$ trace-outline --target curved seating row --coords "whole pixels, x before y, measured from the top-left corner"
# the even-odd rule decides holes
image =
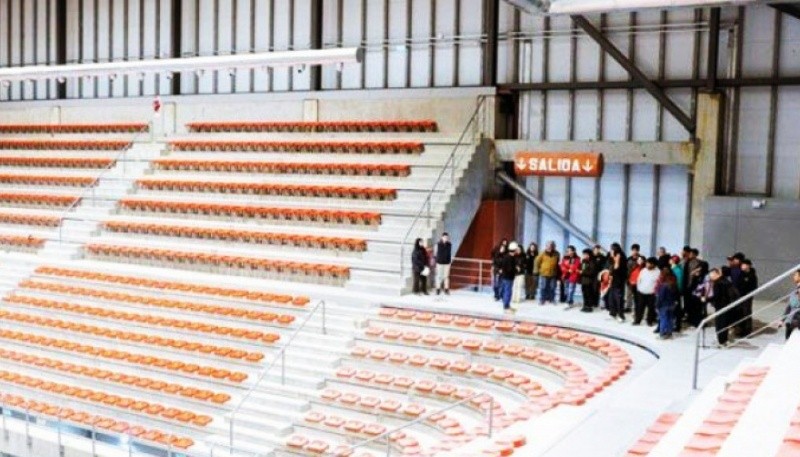
[[[378,411],[382,414],[401,418],[407,420],[412,420],[417,418],[426,412],[426,407],[418,403],[408,403],[404,404],[394,399],[383,399],[372,396],[362,396],[356,393],[350,392],[345,392],[335,389],[326,389],[320,395],[320,399],[323,403],[330,404],[334,404],[338,406],[363,412],[374,413]]]
[[[61,218],[58,216],[36,215],[0,212],[0,223],[7,224],[22,225],[46,227],[58,227],[61,223]]]
[[[204,379],[221,380],[237,384],[247,379],[248,375],[242,372],[225,370],[205,365],[189,363],[125,351],[78,343],[68,340],[49,337],[23,332],[0,329],[0,339],[39,347],[55,351],[60,351],[100,358],[116,362],[122,362],[149,369],[156,369],[177,374],[199,377]],[[19,314],[13,314],[0,310],[0,319],[37,325],[52,329],[67,330],[74,328],[77,333],[96,335],[104,335],[114,340],[146,343],[164,349],[169,348],[208,355],[218,355],[212,351],[208,354],[204,351],[213,348],[210,346],[184,342],[162,338],[89,326]],[[235,354],[233,348],[218,348],[219,357],[225,357],[250,363],[258,363],[264,358],[262,353],[245,353],[243,357],[239,352]],[[199,349],[204,346],[208,346],[201,353]]]
[[[206,228],[194,226],[148,223],[139,223],[120,221],[108,221],[102,223],[102,227],[109,231],[121,233],[141,234],[207,240],[216,240],[240,243],[259,244],[265,244],[279,246],[292,246],[301,248],[320,249],[331,249],[358,252],[366,251],[367,245],[366,240],[354,238],[332,237],[308,235],[300,235],[272,232],[266,232],[250,230]],[[4,220],[0,215],[0,223]]]
[[[132,142],[124,140],[33,140],[7,139],[5,140],[0,140],[0,149],[15,150],[64,150],[95,151],[99,150],[110,151],[122,150],[129,146]]]
[[[646,433],[635,442],[627,452],[625,457],[642,457],[647,456],[660,441],[663,436],[670,430],[680,417],[680,414],[668,413],[664,413],[659,416],[652,425],[647,428]]]
[[[333,210],[309,208],[273,207],[246,204],[208,203],[185,201],[165,201],[156,199],[136,198],[124,198],[119,200],[119,208],[133,211],[140,211],[162,214],[177,214],[210,217],[232,217],[246,219],[258,219],[274,221],[333,224],[346,224],[368,226],[375,226],[381,224],[381,212]],[[3,194],[0,194],[0,201],[3,201]]]
[[[92,403],[119,410],[125,410],[137,414],[142,414],[185,425],[191,425],[197,427],[204,427],[212,422],[212,418],[206,415],[194,413],[190,411],[172,407],[167,407],[160,404],[102,392],[61,383],[51,382],[40,378],[23,375],[5,370],[0,370],[0,383],[8,383],[63,397],[69,398],[84,402]]]
[[[374,457],[372,453],[364,452],[354,453],[350,450],[350,446],[342,444],[341,445],[331,444],[330,442],[314,437],[309,437],[299,434],[295,434],[286,439],[284,444],[285,450],[293,454],[297,454],[312,457],[326,456],[327,457]]]
[[[196,122],[186,123],[187,128],[192,132],[210,133],[215,132],[434,132],[438,130],[437,122],[430,120],[386,120],[352,121],[238,121]]]
[[[151,162],[155,170],[176,171],[228,172],[236,173],[326,175],[369,176],[400,177],[409,176],[411,169],[409,165],[399,164],[330,163],[278,162],[252,161],[213,160],[177,159],[156,159]],[[0,158],[1,165],[4,159]]]
[[[37,274],[56,277],[77,279],[110,284],[119,284],[159,291],[173,291],[233,299],[245,300],[257,302],[296,307],[304,307],[311,301],[308,297],[301,295],[294,296],[285,294],[277,294],[241,289],[202,285],[176,281],[156,280],[125,275],[101,273],[97,272],[75,269],[45,266],[41,266],[34,270]]]
[[[716,404],[686,445],[681,455],[685,457],[696,457],[716,454],[727,439],[761,383],[769,371],[769,367],[748,367],[741,371],[736,380],[728,385],[726,390],[718,399]]]
[[[370,153],[385,154],[415,154],[424,152],[424,145],[419,142],[398,141],[376,142],[326,141],[216,141],[183,140],[169,142],[169,148],[174,151],[195,152],[297,152],[320,153],[353,153],[366,154]]]
[[[0,349],[0,359],[11,361],[20,364],[69,374],[95,380],[162,393],[171,396],[219,405],[227,403],[231,398],[227,393],[216,392],[205,389],[199,389],[174,383],[168,383],[150,378],[141,376],[128,375],[123,373],[72,363],[65,363],[56,359],[17,352],[12,350]]]
[[[279,340],[281,336],[276,333],[210,324],[171,318],[167,318],[149,314],[141,313],[115,311],[99,306],[91,306],[27,296],[13,294],[5,298],[5,303],[8,303],[74,314],[91,316],[98,319],[150,325],[158,327],[164,327],[185,332],[204,334],[243,340],[254,343],[273,344]]]
[[[103,244],[86,244],[85,249],[90,256],[106,260],[119,261],[128,261],[132,260],[138,263],[145,263],[158,266],[166,265],[186,269],[203,269],[207,268],[226,269],[234,269],[253,274],[270,277],[285,277],[290,276],[296,280],[328,280],[339,283],[349,278],[350,269],[345,266],[276,260],[235,255],[209,254],[204,252],[186,251]]]
[[[138,180],[136,183],[139,188],[144,189],[164,191],[195,192],[207,192],[231,194],[314,197],[381,200],[395,200],[397,193],[396,189],[346,186],[320,185],[302,185],[234,182],[204,181],[195,181],[147,178]]]
[[[250,310],[238,308],[162,298],[150,296],[100,290],[93,288],[71,286],[31,280],[24,280],[18,284],[18,290],[30,290],[43,291],[80,297],[87,297],[132,304],[155,308],[179,310],[185,312],[222,316],[261,323],[271,323],[283,326],[289,325],[295,320],[295,316],[288,314],[279,314],[252,309]]]
[[[19,206],[39,208],[60,208],[72,206],[80,201],[80,197],[67,195],[32,193],[0,193],[0,204],[4,203]]]
[[[6,124],[0,125],[0,133],[48,133],[52,134],[75,133],[135,133],[148,131],[149,127],[147,123],[122,123],[96,124]]]
[[[10,248],[39,249],[43,247],[47,240],[43,238],[37,237],[30,235],[26,236],[0,235],[0,246]]]
[[[33,400],[14,394],[4,393],[0,398],[0,404],[4,409],[11,408],[30,416],[40,416],[46,419],[73,425],[77,428],[89,429],[119,437],[131,437],[146,444],[166,448],[188,449],[196,443],[190,438],[166,433],[139,425],[134,425],[105,416],[93,414],[84,411],[59,406],[38,400]]]
[[[87,187],[93,185],[97,178],[86,176],[65,176],[43,175],[28,175],[0,174],[0,184],[42,185],[47,186]]]
[[[64,168],[97,169],[108,168],[114,164],[116,160],[109,158],[71,158],[49,157],[0,157],[0,166],[13,167],[31,167]]]

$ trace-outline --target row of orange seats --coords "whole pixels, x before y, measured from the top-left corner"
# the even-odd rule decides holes
[[[96,169],[107,168],[114,164],[114,159],[106,158],[68,158],[46,157],[0,157],[0,166],[17,167],[34,167],[57,168],[75,168]]]
[[[230,338],[235,338],[253,342],[272,344],[280,339],[280,335],[275,333],[209,324],[179,319],[168,318],[142,313],[116,311],[101,307],[83,305],[20,295],[11,295],[5,298],[5,302],[8,303],[75,314],[91,316],[98,319],[126,322],[171,328],[177,331],[193,332]]]
[[[173,281],[155,280],[131,276],[102,273],[68,268],[42,266],[35,269],[36,274],[84,280],[103,283],[118,284],[162,291],[174,291],[234,299],[254,301],[265,303],[298,307],[304,307],[310,302],[309,298],[301,295],[295,296],[283,294],[277,294],[241,289],[229,288],[188,283]]]
[[[434,132],[438,130],[437,122],[430,120],[370,120],[366,121],[245,121],[211,122],[194,122],[186,124],[188,129],[193,132],[325,132]]]
[[[419,142],[403,142],[397,141],[375,142],[315,141],[213,141],[181,140],[168,143],[172,151],[227,152],[270,152],[353,153],[405,154],[422,153],[425,146]]]
[[[50,358],[37,356],[4,349],[0,349],[0,358],[22,364],[85,377],[111,383],[135,387],[156,392],[161,392],[168,395],[221,405],[226,403],[232,398],[226,393],[219,393],[208,390],[167,383],[150,378],[125,374],[78,364],[66,363]]]
[[[296,434],[291,436],[285,441],[284,445],[289,452],[293,455],[299,454],[314,457],[318,456],[335,457],[375,457],[374,454],[367,452],[360,452],[355,455],[348,445],[335,445],[316,437],[310,438],[303,435]]]
[[[207,181],[193,181],[166,179],[158,179],[149,178],[137,180],[137,186],[143,189],[166,191],[197,192],[213,192],[231,194],[314,197],[361,199],[392,200],[396,198],[396,189],[325,185],[305,185],[254,183]]]
[[[5,203],[15,205],[20,205],[36,207],[68,207],[80,201],[80,197],[66,195],[15,193],[0,193],[0,203]]]
[[[116,221],[107,221],[102,224],[104,229],[115,232],[143,234],[209,240],[219,240],[243,243],[264,244],[319,249],[333,249],[360,252],[366,251],[367,242],[362,239],[291,234],[274,232],[265,232],[249,230],[207,228],[192,226]]]
[[[292,315],[267,312],[254,309],[248,310],[239,308],[184,301],[118,292],[107,291],[94,288],[71,286],[33,280],[24,280],[18,284],[18,289],[36,290],[81,297],[90,297],[105,300],[142,305],[155,308],[170,309],[205,314],[230,317],[255,321],[261,323],[268,322],[285,326],[291,324],[296,318]]]
[[[9,139],[5,140],[0,140],[0,149],[19,150],[79,150],[83,151],[92,150],[99,150],[112,151],[125,149],[130,143],[130,141],[120,140],[30,140]]]
[[[418,403],[410,403],[404,404],[392,398],[385,398],[381,399],[373,396],[366,396],[362,397],[356,393],[348,392],[345,393],[335,389],[326,389],[320,394],[320,398],[324,403],[335,404],[339,406],[358,411],[373,413],[377,410],[382,414],[386,414],[405,419],[416,419],[426,412],[426,407]]]
[[[47,240],[43,238],[35,237],[31,235],[26,236],[4,235],[0,235],[0,245],[5,246],[38,249],[43,247]]]
[[[270,207],[255,205],[167,201],[151,199],[135,198],[124,198],[119,200],[120,207],[128,210],[172,214],[182,214],[221,217],[233,217],[249,219],[255,218],[269,220],[312,223],[330,223],[374,226],[381,224],[381,214],[377,212],[278,207]],[[0,201],[2,201],[2,194],[0,194]]]
[[[780,448],[777,453],[776,457],[788,457],[800,455],[800,407],[798,407],[789,422],[789,427],[787,430]]]
[[[11,383],[51,394],[68,397],[83,401],[129,411],[136,413],[157,417],[184,424],[189,424],[200,427],[204,427],[212,421],[212,417],[176,408],[169,408],[162,405],[132,398],[109,394],[97,391],[49,381],[0,369],[0,381]]]
[[[56,405],[38,400],[29,400],[21,396],[10,394],[3,394],[0,401],[4,407],[12,407],[28,415],[37,414],[50,418],[76,424],[80,428],[87,428],[96,429],[105,433],[112,433],[121,437],[133,437],[150,445],[154,444],[168,448],[187,449],[194,445],[194,441],[190,438],[164,433],[160,431],[106,417]]]
[[[0,183],[5,184],[39,185],[50,186],[59,186],[84,187],[91,186],[97,178],[84,176],[31,175],[0,174]]]
[[[135,133],[148,131],[148,124],[144,123],[124,123],[96,124],[6,124],[0,125],[0,133],[48,133],[52,134],[75,133]]]
[[[77,343],[71,341],[11,330],[0,330],[0,339],[23,343],[29,346],[37,346],[52,351],[60,351],[101,358],[119,363],[121,362],[148,369],[154,369],[218,380],[225,380],[235,383],[240,383],[247,379],[247,374],[240,372],[233,372],[208,366],[183,362],[124,351]],[[115,331],[110,329],[15,313],[0,311],[0,319],[45,327],[50,329],[65,330],[73,330],[77,333],[88,334],[96,336],[105,336],[114,340],[151,344],[162,349],[183,350],[190,352],[200,352],[198,348],[203,347],[205,352],[206,345],[189,346],[195,344],[155,337],[145,336],[141,339],[143,335],[129,332]],[[257,361],[240,357],[239,359],[254,363]],[[262,353],[250,353],[261,357],[259,361],[264,358]],[[234,349],[226,348],[231,354]]]
[[[289,274],[307,277],[322,278],[331,278],[339,281],[349,278],[349,268],[345,266],[285,261],[231,255],[215,254],[209,254],[201,252],[179,251],[174,250],[99,244],[87,244],[86,249],[89,254],[94,256],[126,259],[130,258],[150,260],[159,263],[167,262],[176,264],[191,265],[210,265],[220,268],[227,268],[283,274]]]
[[[644,457],[650,454],[652,450],[656,447],[665,434],[669,432],[680,417],[680,414],[668,413],[664,413],[659,416],[654,423],[647,428],[646,433],[635,442],[629,449],[624,457]]]
[[[0,212],[0,223],[20,225],[38,226],[45,227],[55,227],[59,226],[61,222],[61,218],[57,216],[36,215],[32,215],[13,213]]]
[[[326,163],[239,161],[172,159],[157,159],[151,162],[155,169],[170,171],[232,172],[237,173],[299,174],[320,175],[373,176],[398,177],[405,177],[409,175],[411,170],[410,165],[396,164],[370,164],[348,163]],[[4,163],[0,158],[0,164]]]

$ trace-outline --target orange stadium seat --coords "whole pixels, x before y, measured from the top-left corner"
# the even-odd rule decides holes
[[[61,208],[68,207],[75,204],[80,201],[80,197],[65,195],[46,194],[34,193],[0,193],[0,204],[10,204],[14,206],[18,206],[40,208]]]
[[[0,157],[0,166],[15,167],[35,167],[58,168],[77,168],[96,169],[107,168],[115,163],[114,159],[106,158],[64,158],[42,157]]]
[[[71,423],[80,428],[94,427],[107,433],[123,436],[133,437],[148,444],[166,448],[188,449],[194,445],[194,441],[190,438],[176,435],[166,434],[156,430],[134,425],[107,417],[60,406],[38,400],[30,400],[15,394],[4,393],[0,398],[0,402],[6,407],[14,408],[28,415],[41,415],[53,419]],[[50,388],[55,388],[62,385],[53,384]]]
[[[96,180],[96,178],[79,176],[59,176],[37,175],[24,175],[0,174],[0,183],[5,184],[39,185],[52,186],[60,186],[83,187],[91,186]]]
[[[130,145],[130,141],[118,140],[29,140],[7,139],[5,140],[0,140],[0,149],[15,150],[68,150],[89,151],[96,150],[109,151],[122,150]]]
[[[335,175],[346,175],[404,177],[409,175],[411,170],[409,165],[399,164],[320,163],[305,163],[221,160],[171,159],[156,159],[152,161],[154,169],[172,171],[230,172],[239,173],[251,173]],[[0,158],[0,165],[4,162]]]
[[[119,200],[120,208],[136,212],[147,212],[159,214],[182,214],[206,217],[235,217],[245,219],[262,219],[276,221],[334,224],[344,224],[368,226],[378,226],[381,222],[381,216],[380,212],[335,210],[306,208],[272,207],[258,205],[238,204],[167,201],[143,198],[124,198]],[[4,198],[0,193],[0,202]]]
[[[233,194],[318,197],[384,200],[395,200],[397,190],[388,188],[353,187],[326,185],[303,185],[225,182],[195,181],[147,178],[138,180],[136,183],[139,188],[153,190],[191,192],[211,192]]]
[[[368,121],[331,121],[315,122],[293,121],[269,121],[265,122],[251,121],[205,122],[195,122],[187,124],[188,129],[193,132],[434,132],[438,130],[437,123],[431,120],[372,120]]]
[[[33,215],[22,214],[14,213],[0,212],[0,223],[8,224],[23,225],[47,227],[57,227],[61,222],[61,218],[57,216]]]
[[[358,252],[366,251],[367,243],[362,239],[289,234],[274,232],[265,232],[250,230],[205,228],[193,226],[147,223],[138,223],[119,221],[109,221],[102,224],[104,229],[114,232],[125,233],[130,233],[209,240],[221,240],[242,243],[265,244],[320,249],[333,249]],[[2,215],[0,215],[0,222],[2,222]]]
[[[31,235],[27,236],[0,235],[0,246],[11,248],[38,249],[42,248],[45,244],[47,240],[39,237],[35,237]]]
[[[128,123],[96,124],[6,124],[0,125],[0,133],[48,133],[52,134],[67,133],[135,133],[148,131],[149,128],[147,123]]]
[[[218,141],[196,140],[171,141],[169,145],[172,151],[203,152],[284,152],[295,153],[299,152],[314,153],[353,153],[366,154],[370,153],[385,154],[415,154],[424,152],[424,145],[419,142],[404,142],[398,141],[376,142],[315,141]],[[0,147],[4,143],[0,142]]]

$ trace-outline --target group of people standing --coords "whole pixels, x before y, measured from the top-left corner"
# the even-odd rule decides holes
[[[625,322],[627,313],[633,312],[632,325],[648,324],[662,338],[667,339],[687,325],[697,327],[708,314],[708,304],[717,311],[758,288],[758,280],[751,262],[741,252],[731,256],[726,267],[713,269],[701,258],[697,249],[686,245],[679,255],[670,255],[664,247],[659,248],[655,256],[644,257],[638,244],[630,245],[630,255],[626,255],[619,243],[613,243],[607,251],[599,245],[583,250],[579,257],[575,246],[568,246],[565,255],[561,256],[553,241],[548,242],[540,253],[536,244],[532,242],[524,252],[517,243],[504,240],[493,251],[495,299],[502,300],[505,312],[514,313],[513,306],[526,299],[537,299],[540,305],[555,304],[557,292],[559,301],[573,307],[576,289],[580,286],[583,301],[581,311],[591,312],[599,308],[605,308],[612,318]],[[741,336],[752,332],[752,300],[746,300],[734,310],[724,313],[715,320],[719,344],[727,344],[728,329],[734,328]],[[800,313],[797,313],[797,327],[800,327]]]
[[[411,257],[412,265],[413,293],[419,295],[429,295],[428,288],[435,274],[435,287],[437,295],[443,292],[448,296],[450,292],[450,270],[453,259],[452,245],[450,239],[449,234],[445,231],[433,249],[429,249],[422,238],[416,239]]]

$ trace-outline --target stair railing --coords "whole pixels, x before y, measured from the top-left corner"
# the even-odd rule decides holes
[[[762,292],[779,284],[800,269],[800,264],[797,264],[751,292],[734,301],[725,307],[709,315],[702,320],[695,331],[695,341],[692,376],[692,383],[693,389],[698,389],[698,383],[700,356],[700,348],[704,346],[705,336],[705,327],[712,321],[720,316],[730,313],[739,308],[741,304],[753,298]],[[715,332],[715,336],[719,333],[726,332],[732,327],[748,319],[750,319],[758,313],[782,303],[791,294],[787,294],[781,298],[760,309],[741,318],[734,323],[727,326],[725,328]],[[751,339],[755,331],[745,337]],[[729,347],[735,346],[737,343],[731,343]],[[763,332],[762,328],[759,333]]]
[[[286,351],[291,348],[294,341],[299,334],[306,326],[312,317],[316,315],[318,311],[321,311],[321,334],[327,334],[326,301],[322,300],[317,303],[293,332],[288,339],[266,367],[260,374],[256,381],[248,390],[232,411],[230,416],[229,431],[229,442],[228,447],[232,456],[235,450],[234,439],[234,429],[236,416],[255,390],[258,388],[277,363],[279,360],[281,363],[281,385],[285,385],[286,379]]]
[[[72,220],[67,215],[74,210],[77,205],[82,202],[87,195],[91,192],[91,198],[94,204],[95,200],[95,188],[103,177],[121,161],[124,168],[125,157],[128,152],[142,135],[147,134],[152,131],[153,125],[152,120],[148,125],[147,131],[140,131],[135,134],[124,148],[115,155],[111,163],[100,171],[89,186],[85,187],[73,202],[61,213],[59,227],[58,238],[59,244],[63,244],[63,222],[67,220]]]
[[[462,159],[457,152],[465,145],[472,145],[486,127],[486,117],[483,112],[486,99],[485,94],[477,97],[477,105],[470,118],[461,133],[447,160],[442,166],[434,182],[413,219],[402,240],[400,248],[400,275],[405,281],[406,267],[406,247],[413,232],[425,214],[425,219],[430,227],[432,219],[432,206],[433,198],[442,182],[446,172],[450,170],[450,186],[454,185],[456,171]],[[466,141],[466,135],[472,130],[471,138]]]

